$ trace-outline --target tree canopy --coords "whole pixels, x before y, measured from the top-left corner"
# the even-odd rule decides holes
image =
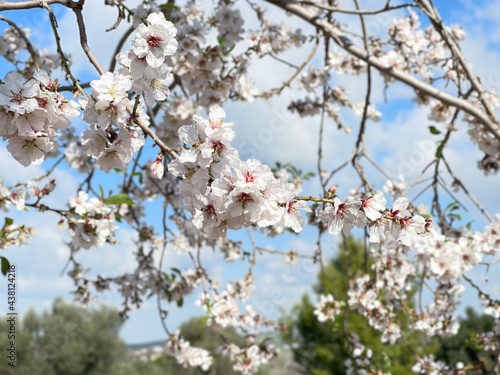
[[[0,3],[2,70],[0,85],[0,135],[3,140],[0,185],[0,208],[7,213],[0,224],[1,270],[9,282],[7,301],[10,311],[16,310],[16,284],[38,288],[53,275],[27,281],[27,274],[39,275],[56,263],[73,286],[72,295],[84,305],[109,292],[120,299],[119,317],[126,319],[134,311],[154,306],[166,342],[164,350],[185,371],[224,371],[225,367],[246,375],[263,371],[279,357],[277,343],[266,335],[286,329],[258,303],[266,300],[275,314],[281,302],[268,297],[287,283],[279,278],[290,267],[293,280],[290,294],[305,286],[301,265],[321,270],[315,305],[305,297],[297,310],[298,323],[288,336],[308,348],[295,358],[310,371],[360,373],[408,372],[453,374],[488,367],[500,372],[500,298],[478,273],[495,274],[500,248],[500,225],[494,178],[500,168],[500,98],[478,52],[491,57],[491,45],[454,22],[461,12],[484,18],[470,2],[363,0],[222,0],[216,1],[156,0],[25,0]],[[121,324],[110,309],[85,312],[57,301],[50,316],[39,317],[29,312],[18,360],[67,374],[121,371],[123,366],[105,367],[125,349],[116,336]],[[448,352],[426,352],[427,343],[460,335],[462,297],[474,295],[494,321],[471,339],[471,344],[497,358],[492,364],[465,345],[462,362]],[[193,334],[192,341],[175,327],[193,314],[190,307],[205,315],[202,323],[220,333],[221,341]],[[338,236],[362,236],[362,247],[346,240],[346,251],[325,264]],[[25,256],[16,247],[34,243],[36,230],[48,249]],[[71,338],[62,323],[84,327],[96,313],[94,324]],[[495,36],[490,26],[487,39],[495,46]],[[16,268],[24,259],[33,269]],[[227,338],[236,333],[243,338],[236,343]],[[76,361],[71,366],[65,360],[74,354]],[[99,337],[89,344],[87,334]],[[171,316],[180,310],[176,324]]]

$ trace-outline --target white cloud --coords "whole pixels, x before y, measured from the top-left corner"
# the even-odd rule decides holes
[[[39,176],[43,174],[43,170],[40,166],[32,165],[25,167],[18,163],[7,150],[6,148],[0,148],[0,160],[3,160],[0,164],[0,174],[6,181],[17,182],[22,182],[31,179],[35,176]]]

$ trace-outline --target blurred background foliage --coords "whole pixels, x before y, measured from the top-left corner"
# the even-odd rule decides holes
[[[49,311],[38,314],[32,309],[18,321],[16,335],[17,365],[15,369],[9,366],[4,355],[0,365],[0,375],[137,375],[194,374],[235,375],[229,360],[215,350],[224,340],[243,346],[246,338],[233,329],[223,329],[206,325],[203,318],[194,318],[180,326],[181,333],[192,345],[210,350],[215,358],[212,366],[208,372],[184,367],[178,364],[174,358],[165,356],[160,349],[164,343],[151,343],[127,346],[118,336],[123,323],[117,310],[103,305],[89,309],[57,299]],[[292,311],[283,315],[282,322],[287,329],[282,335],[271,334],[273,340],[282,348],[276,361],[260,369],[258,375],[288,375],[301,374],[324,375],[345,373],[344,361],[350,355],[344,332],[352,332],[358,335],[362,344],[374,352],[372,362],[379,368],[394,375],[412,373],[411,368],[415,362],[415,355],[432,354],[449,365],[453,365],[459,361],[474,364],[477,370],[467,374],[494,374],[493,367],[494,359],[491,354],[471,344],[473,334],[491,331],[494,325],[493,317],[478,314],[471,308],[467,309],[466,316],[460,319],[461,327],[457,336],[450,338],[428,338],[423,334],[407,332],[405,316],[399,316],[407,340],[391,345],[381,344],[381,335],[368,325],[367,321],[356,312],[349,310],[338,316],[336,322],[319,323],[314,314],[315,302],[311,300],[310,294],[305,294]],[[347,294],[349,275],[370,272],[371,264],[362,243],[352,238],[344,238],[336,257],[328,262],[320,271],[313,292],[317,294],[332,294],[336,300],[347,300]],[[9,345],[7,316],[0,319],[0,353],[6,353]]]

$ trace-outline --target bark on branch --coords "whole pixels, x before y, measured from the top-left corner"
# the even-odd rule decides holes
[[[500,141],[500,134],[498,124],[498,120],[493,113],[492,118],[483,110],[475,106],[469,101],[453,96],[402,71],[396,68],[385,65],[377,58],[368,54],[368,52],[354,44],[341,30],[325,20],[312,13],[294,1],[286,0],[266,0],[267,2],[277,6],[288,12],[298,16],[307,22],[321,30],[324,34],[328,36],[340,47],[352,55],[362,60],[382,73],[408,85],[424,94],[432,97],[444,103],[455,107],[473,116],[483,125]]]

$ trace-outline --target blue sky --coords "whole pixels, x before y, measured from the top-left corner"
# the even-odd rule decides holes
[[[290,100],[304,97],[298,90],[285,90],[282,97],[248,103],[228,103],[225,107],[229,121],[235,121],[236,138],[233,143],[240,151],[271,165],[277,161],[290,162],[306,171],[315,172],[319,118],[300,119],[285,110]],[[429,134],[426,111],[411,104],[411,90],[397,84],[387,90],[388,102],[384,102],[382,80],[376,75],[373,100],[383,114],[381,123],[369,122],[367,130],[368,149],[395,179],[402,172],[410,183],[418,172],[433,156],[432,146],[440,138]],[[68,257],[68,249],[64,243],[68,238],[66,230],[54,230],[58,218],[54,215],[13,212],[8,214],[18,222],[35,226],[37,233],[26,246],[4,252],[19,268],[18,308],[21,313],[32,305],[39,311],[49,307],[53,299],[59,295],[71,300],[72,283],[68,277],[59,275]],[[446,23],[463,25],[468,37],[461,47],[486,87],[500,91],[500,73],[491,67],[500,67],[500,29],[494,14],[500,14],[500,4],[493,1],[454,1],[440,0],[435,2]],[[256,309],[272,319],[280,317],[280,306],[290,309],[316,280],[317,267],[307,262],[290,267],[278,256],[266,256],[255,269],[259,287],[250,301]],[[497,176],[486,177],[474,167],[481,154],[470,144],[465,127],[462,123],[444,154],[471,190],[492,213],[500,212]],[[92,268],[92,274],[101,273],[109,277],[132,269],[134,246],[130,229],[124,227],[118,234],[119,245],[78,252],[78,260]],[[90,47],[104,66],[108,65],[113,51],[108,47],[116,42],[126,25],[106,35],[102,32],[114,22],[114,11],[100,3],[87,8],[84,15],[96,26],[88,27]],[[121,333],[126,342],[135,343],[166,339],[160,325],[155,301],[147,301],[141,310],[132,312]],[[352,134],[346,134],[327,122],[325,129],[324,164],[329,170],[342,163],[349,154],[354,143],[359,120],[346,112],[343,123],[353,127]],[[96,77],[80,49],[73,14],[55,5],[54,10],[58,18],[64,48],[73,54],[74,70],[84,81]],[[33,42],[53,48],[52,35],[46,12],[41,10],[6,12],[7,17],[32,29]],[[288,235],[271,239],[255,233],[257,244],[271,246],[282,251],[294,249],[304,254],[312,254],[315,249],[315,230],[309,227],[299,236]],[[203,260],[223,286],[229,279],[242,279],[248,266],[240,262],[224,265],[221,256],[206,249]],[[12,160],[3,143],[0,147],[0,177],[12,181],[25,181],[40,174],[46,166],[24,168]],[[257,62],[251,71],[258,87],[262,89],[277,85],[292,72],[267,60]],[[50,198],[50,203],[56,206],[64,205],[64,198],[74,196],[81,177],[65,166],[55,174],[58,180],[57,195]],[[167,323],[173,329],[191,316],[204,313],[192,304],[198,292],[184,302],[182,310],[172,305]],[[365,77],[335,76],[333,82],[347,86],[355,103],[364,97]],[[359,183],[353,171],[348,168],[334,179],[341,197],[345,197],[350,189]],[[470,213],[464,215],[464,221],[475,220],[475,228],[480,228],[486,223],[475,208],[460,194]],[[165,262],[167,266],[189,266],[189,259],[169,252]],[[333,256],[338,239],[328,235],[323,243],[325,255]],[[117,293],[110,292],[102,295],[100,300],[120,307],[121,299]],[[386,179],[373,169],[367,168],[367,173],[379,189]],[[372,23],[382,31],[390,24],[391,18],[383,15]],[[305,184],[305,194],[317,195],[320,191],[316,182]],[[244,241],[244,246],[250,248],[246,231],[231,234],[231,238]],[[287,55],[291,60],[301,63],[304,51],[290,51]],[[118,179],[101,174],[100,179],[110,187]],[[476,303],[474,292],[465,296],[466,304]],[[498,295],[500,291],[490,282],[487,290]],[[2,77],[11,69],[1,61]],[[251,136],[259,141],[249,149],[248,142]],[[158,213],[151,204],[149,208],[152,217],[157,217]],[[479,273],[471,275],[479,282],[484,276]],[[300,23],[293,18],[290,23],[299,27]],[[429,195],[423,195],[422,200],[428,203]],[[273,8],[272,14],[281,14]]]

